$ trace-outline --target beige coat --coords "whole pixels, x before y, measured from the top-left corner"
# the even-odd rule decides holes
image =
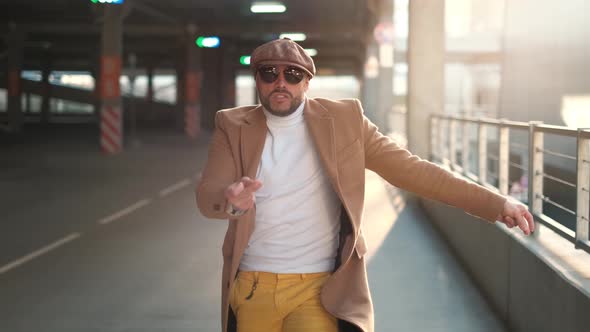
[[[343,205],[341,221],[340,247],[337,257],[336,269],[321,291],[321,300],[326,310],[341,320],[341,330],[374,331],[373,308],[367,280],[365,261],[366,244],[361,231],[361,218],[363,211],[365,179],[365,168],[373,170],[390,183],[398,187],[463,209],[467,212],[493,222],[502,210],[505,198],[482,187],[458,178],[441,168],[412,154],[378,132],[377,128],[363,114],[360,101],[351,99],[337,101],[317,98],[306,100],[304,117],[326,172]],[[229,185],[244,176],[255,178],[267,132],[265,116],[260,106],[248,106],[220,111],[216,114],[216,126],[210,145],[208,160],[197,188],[197,204],[202,213],[209,218],[230,219],[222,249],[224,264],[222,278],[222,331],[235,331],[235,319],[228,305],[228,295],[232,288],[240,260],[254,229],[255,219],[255,207],[235,220],[225,213],[226,203],[224,192]]]

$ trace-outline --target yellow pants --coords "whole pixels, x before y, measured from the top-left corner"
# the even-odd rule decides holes
[[[320,303],[320,289],[329,276],[330,272],[320,273],[298,274],[280,274],[261,272],[240,271],[229,299],[230,304],[237,320],[237,332],[338,332],[337,319],[328,313]]]

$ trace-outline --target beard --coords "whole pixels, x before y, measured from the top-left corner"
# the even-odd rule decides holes
[[[302,97],[295,97],[289,92],[285,90],[273,90],[268,96],[264,96],[258,91],[259,98],[261,103],[266,110],[273,115],[281,117],[285,117],[295,112],[300,105],[302,101]],[[270,98],[273,93],[281,93],[289,95],[291,98],[291,102],[287,110],[281,110],[275,109],[271,107]]]

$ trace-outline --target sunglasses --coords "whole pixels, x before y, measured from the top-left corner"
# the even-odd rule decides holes
[[[260,77],[264,82],[269,84],[274,82],[278,79],[279,75],[279,70],[274,66],[261,66],[257,71]],[[284,77],[286,82],[293,85],[297,84],[301,82],[305,76],[305,73],[301,70],[295,67],[287,67],[283,72]]]

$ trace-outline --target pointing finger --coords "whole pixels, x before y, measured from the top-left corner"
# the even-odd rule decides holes
[[[258,180],[249,180],[248,183],[245,183],[245,190],[251,193],[255,192],[262,187],[262,182]]]

